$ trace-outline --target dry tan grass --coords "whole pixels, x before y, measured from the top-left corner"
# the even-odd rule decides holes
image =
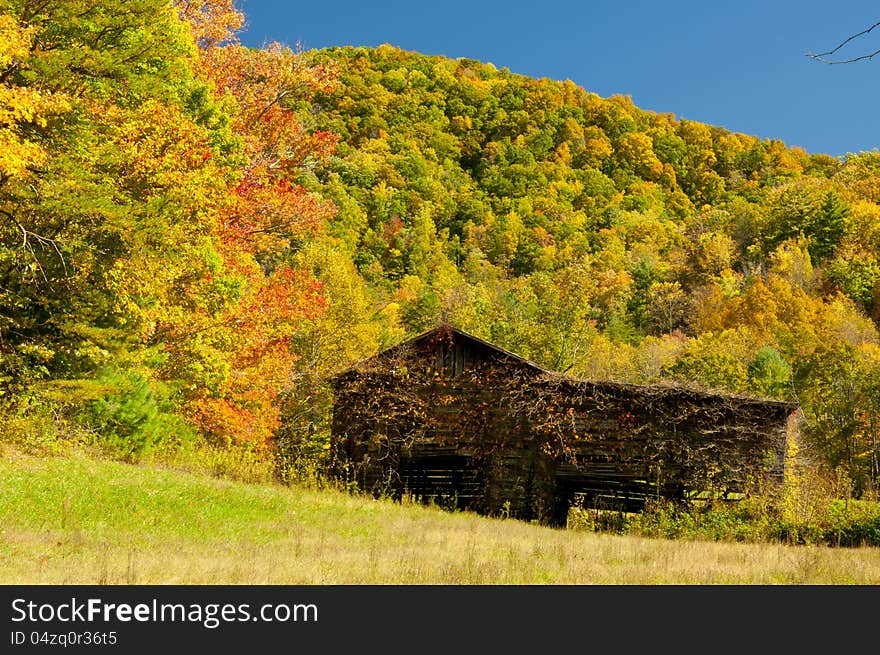
[[[19,489],[18,499],[0,504],[0,584],[676,584],[880,584],[880,548],[839,549],[811,546],[757,545],[658,540],[557,530],[515,521],[492,520],[465,513],[450,514],[437,509],[354,497],[335,491],[319,491],[218,481],[179,473],[90,461],[52,460],[48,464],[21,457],[0,462],[0,491],[24,482],[53,510],[28,507],[28,490]],[[98,485],[113,492],[111,504]]]
[[[566,532],[508,521],[493,521],[469,516],[439,517],[406,513],[384,526],[355,539],[333,531],[299,528],[295,517],[280,517],[271,539],[244,539],[231,543],[209,540],[164,539],[149,543],[114,543],[94,540],[78,531],[64,533],[4,531],[1,538],[10,552],[0,559],[0,580],[4,583],[85,584],[191,584],[619,584],[877,584],[880,580],[880,549],[841,549],[671,541]]]

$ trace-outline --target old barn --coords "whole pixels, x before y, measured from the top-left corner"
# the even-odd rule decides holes
[[[743,490],[745,484],[781,480],[787,439],[796,429],[797,406],[792,403],[755,399],[670,386],[648,386],[580,380],[557,374],[450,325],[443,325],[358,363],[332,380],[335,394],[331,448],[333,473],[366,491],[398,497],[404,494],[490,515],[503,514],[558,525],[564,524],[572,499],[579,494],[589,504],[637,511],[651,497],[683,499],[699,491],[726,494]]]

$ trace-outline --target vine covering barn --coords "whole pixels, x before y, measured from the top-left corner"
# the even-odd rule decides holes
[[[796,429],[797,405],[665,385],[638,385],[576,379],[552,372],[488,342],[445,324],[356,364],[333,379],[335,397],[331,445],[333,474],[369,492],[399,497],[404,494],[490,515],[502,514],[563,526],[572,500],[579,495],[588,502],[628,510],[639,510],[650,497],[682,500],[700,491],[726,495],[743,491],[749,483],[781,481],[787,440]]]

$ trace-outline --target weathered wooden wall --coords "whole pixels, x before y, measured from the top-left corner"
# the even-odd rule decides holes
[[[554,454],[555,474],[562,503],[576,493],[595,501],[628,509],[639,509],[648,497],[683,498],[686,492],[704,490],[722,494],[743,491],[753,485],[782,482],[788,419],[796,409],[793,404],[706,393],[673,387],[624,385],[555,378],[551,376],[531,384],[529,398],[521,403],[534,418],[532,429],[539,440],[549,443]]]
[[[498,392],[465,380],[438,379],[428,384],[412,386],[405,379],[393,384],[367,374],[356,381],[363,391],[340,395],[334,410],[333,433],[337,436],[334,447],[336,473],[353,480],[364,490],[397,496],[405,492],[424,499],[441,500],[456,507],[491,514],[502,512],[509,501],[511,514],[526,516],[534,513],[530,506],[538,476],[533,471],[537,448],[525,421],[508,410]]]

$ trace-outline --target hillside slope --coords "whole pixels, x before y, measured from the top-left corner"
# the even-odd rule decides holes
[[[880,548],[843,549],[656,540],[574,532],[417,506],[378,501],[337,492],[229,482],[167,470],[133,466],[79,457],[38,459],[7,450],[0,462],[0,584],[393,584],[404,583],[431,584],[784,584],[799,583],[876,584],[880,579]]]

